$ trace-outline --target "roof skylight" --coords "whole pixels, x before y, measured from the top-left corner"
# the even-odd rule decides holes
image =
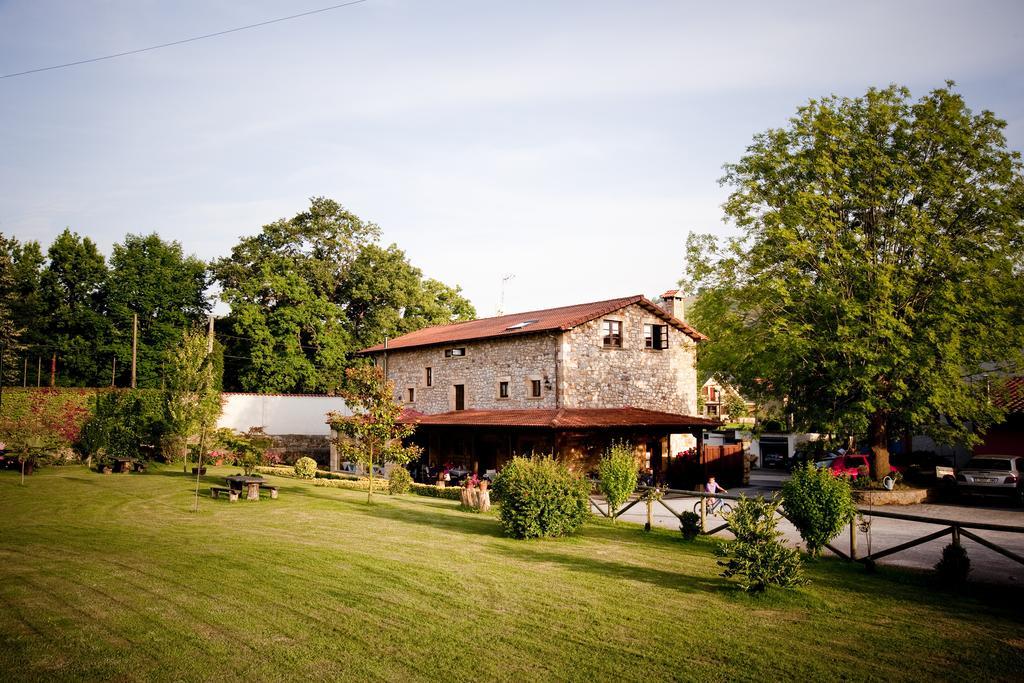
[[[506,331],[513,331],[522,329],[532,324],[539,322],[536,318],[522,322],[516,323],[505,328]]]

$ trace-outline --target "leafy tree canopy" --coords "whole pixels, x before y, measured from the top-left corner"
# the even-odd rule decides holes
[[[68,386],[100,386],[109,382],[105,364],[100,361],[101,351],[109,336],[110,327],[103,314],[104,305],[103,292],[108,273],[105,260],[92,240],[66,229],[53,242],[48,251],[48,262],[40,276],[39,290],[41,303],[47,314],[34,327],[41,327],[51,353],[55,353],[59,359],[58,384]]]
[[[988,363],[1018,358],[1024,342],[1024,289],[1019,285],[1024,269],[1024,184],[1019,153],[1007,150],[1003,122],[990,112],[973,113],[949,84],[914,102],[905,88],[871,89],[861,98],[828,97],[802,106],[786,127],[758,134],[739,162],[728,165],[722,182],[733,189],[724,208],[741,233],[723,241],[709,235],[690,235],[684,284],[700,297],[692,309],[692,321],[712,338],[701,350],[702,367],[735,378],[745,389],[766,397],[785,398],[798,426],[842,433],[868,433],[876,458],[876,476],[888,472],[887,437],[891,429],[925,428],[944,440],[973,438],[972,425],[985,425],[999,416],[985,396],[985,384],[970,378]]]
[[[313,197],[309,210],[264,226],[259,235],[243,238],[229,256],[213,263],[213,271],[222,288],[222,299],[232,307],[228,325],[226,385],[252,391],[320,392],[337,390],[354,351],[383,339],[431,324],[472,317],[473,309],[458,291],[433,280],[423,280],[421,272],[409,264],[403,252],[393,245],[384,249],[377,244],[380,228],[359,218],[331,199]]]
[[[116,354],[120,365],[124,369],[122,383],[129,381],[133,314],[138,314],[138,342],[137,383],[139,387],[160,388],[166,368],[165,360],[168,353],[177,348],[182,339],[183,331],[201,323],[211,310],[205,294],[209,281],[205,263],[194,256],[186,256],[179,242],[165,242],[156,233],[148,235],[127,235],[123,243],[114,245],[110,261],[110,270],[104,293],[109,321],[113,328],[109,352]]]

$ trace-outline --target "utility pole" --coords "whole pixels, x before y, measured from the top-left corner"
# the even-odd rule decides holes
[[[112,363],[111,388],[115,387],[116,367],[116,355],[117,354],[113,355]]]
[[[27,388],[27,375],[28,359],[27,354],[24,358],[23,377],[23,388]]]
[[[50,377],[50,388],[55,387],[55,380],[57,363],[56,358],[57,353],[53,352],[51,360]]]
[[[137,314],[133,314],[132,352],[131,377],[131,388],[135,390],[137,382],[137,335],[138,319]]]
[[[41,387],[41,355],[37,359],[37,388]]]

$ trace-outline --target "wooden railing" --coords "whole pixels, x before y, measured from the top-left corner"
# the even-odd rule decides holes
[[[1024,526],[971,522],[876,510],[869,508],[858,508],[859,517],[884,518],[940,526],[940,530],[900,544],[862,556],[857,555],[857,534],[859,523],[855,518],[849,525],[850,552],[846,553],[830,544],[825,546],[834,554],[848,561],[868,562],[877,560],[950,535],[952,544],[959,546],[962,538],[967,538],[1024,566],[1024,557],[973,532],[986,531],[1024,534]],[[707,498],[738,500],[744,496],[736,494],[711,493],[673,489],[662,489],[663,497],[648,502],[648,520],[651,516],[651,507],[656,502],[682,521],[682,515],[667,504],[666,500],[679,500],[687,498],[699,499],[700,534],[710,535],[729,530],[727,522],[709,529]],[[641,494],[613,513],[603,508],[591,496],[590,503],[599,513],[608,518],[617,518],[637,504],[644,501],[643,494],[649,487],[639,487]],[[784,513],[784,501],[777,514],[793,523]]]

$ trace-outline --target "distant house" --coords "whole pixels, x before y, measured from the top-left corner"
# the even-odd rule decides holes
[[[681,310],[682,297],[665,297],[660,306],[640,295],[424,328],[361,351],[375,362],[395,384],[396,398],[405,408],[405,419],[418,425],[414,438],[424,449],[425,461],[432,466],[449,463],[481,472],[498,468],[515,454],[554,453],[585,472],[594,468],[601,453],[613,440],[627,440],[636,446],[645,463],[657,472],[665,472],[673,449],[701,443],[703,430],[719,421],[697,415],[696,347],[705,337],[675,314]]]
[[[702,407],[702,415],[708,418],[720,420],[725,423],[735,423],[747,425],[754,425],[755,421],[756,403],[743,397],[737,389],[727,382],[713,375],[702,385],[700,392]],[[734,414],[736,405],[743,405],[743,414]]]

